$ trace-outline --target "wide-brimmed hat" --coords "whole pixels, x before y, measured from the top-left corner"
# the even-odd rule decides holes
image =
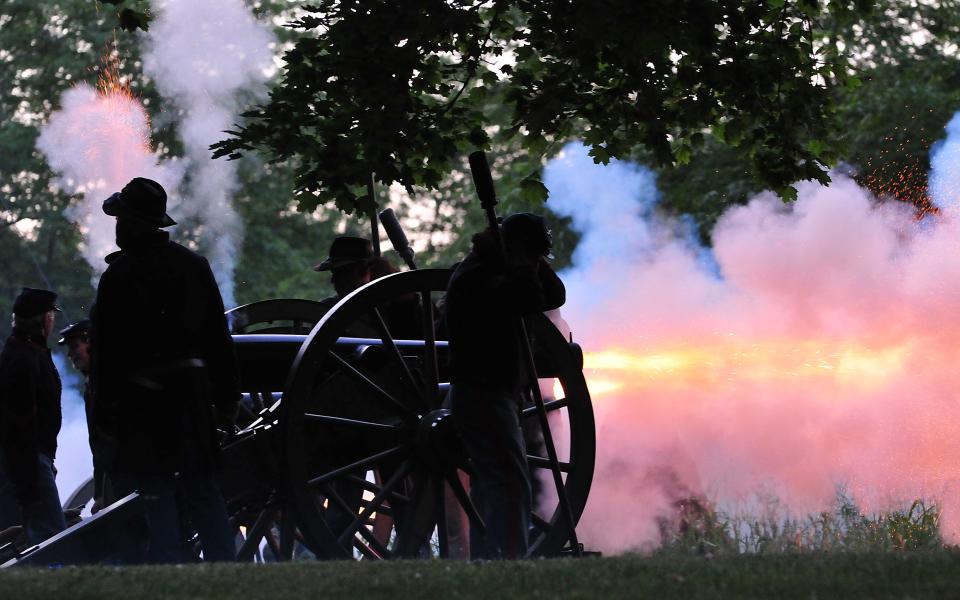
[[[88,318],[83,320],[73,323],[62,329],[59,332],[60,338],[58,341],[58,345],[66,345],[70,340],[78,338],[86,341],[89,337],[91,322]]]
[[[367,263],[375,257],[371,241],[365,238],[346,236],[336,237],[330,247],[329,258],[314,266],[314,271],[326,271],[357,263]]]
[[[119,192],[112,195],[103,202],[103,212],[110,216],[126,218],[154,227],[163,228],[177,224],[166,212],[167,196],[162,186],[153,180],[139,177],[133,179]]]
[[[14,301],[13,309],[13,313],[18,316],[25,317],[33,317],[49,311],[61,312],[56,303],[58,297],[56,293],[47,290],[24,287],[21,292]]]

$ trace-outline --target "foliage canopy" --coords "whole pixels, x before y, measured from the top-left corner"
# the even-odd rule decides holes
[[[641,143],[661,165],[687,162],[711,130],[720,141],[736,148],[750,160],[761,183],[791,197],[793,181],[805,179],[829,180],[824,167],[838,158],[830,124],[833,107],[832,85],[850,82],[840,51],[821,35],[820,23],[850,21],[863,7],[857,3],[772,0],[748,4],[735,0],[590,0],[318,0],[290,25],[304,33],[285,57],[286,66],[269,102],[245,114],[249,121],[216,146],[218,157],[260,148],[275,160],[298,159],[297,192],[302,210],[330,201],[346,212],[369,209],[372,202],[365,187],[372,171],[381,183],[436,188],[458,154],[490,144],[493,132],[503,134],[538,159],[553,142],[577,135],[588,144],[597,163],[628,156]],[[492,120],[486,100],[492,89],[500,87],[509,110],[502,120]],[[546,189],[532,176],[519,184],[531,196],[545,197]]]

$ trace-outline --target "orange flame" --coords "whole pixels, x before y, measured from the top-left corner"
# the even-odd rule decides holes
[[[673,347],[652,349],[646,352],[613,347],[599,351],[586,353],[584,367],[592,396],[599,399],[617,392],[653,387],[687,388],[691,387],[706,388],[726,386],[740,382],[783,382],[794,386],[803,381],[834,382],[840,385],[867,388],[882,386],[889,378],[901,374],[914,346],[909,342],[877,349],[849,342],[802,341],[784,340],[742,344],[732,340],[695,346],[678,345]]]

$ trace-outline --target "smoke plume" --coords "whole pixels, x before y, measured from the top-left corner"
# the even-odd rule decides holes
[[[211,159],[210,145],[224,138],[224,131],[231,128],[236,119],[238,94],[244,93],[265,93],[264,85],[273,59],[273,36],[268,27],[258,22],[241,0],[156,0],[151,3],[156,14],[146,38],[143,72],[154,79],[160,94],[173,101],[182,112],[178,127],[189,164],[189,175],[185,191],[176,209],[181,216],[196,219],[201,225],[201,240],[208,249],[208,255],[227,307],[234,306],[234,268],[242,240],[242,224],[232,204],[232,197],[237,187],[236,163]]]
[[[943,533],[953,541],[960,539],[960,464],[955,459],[960,451],[960,375],[955,354],[960,327],[960,223],[948,212],[919,225],[908,205],[880,202],[845,176],[836,175],[830,187],[801,183],[797,202],[788,205],[765,193],[723,215],[713,233],[712,261],[679,223],[656,216],[657,195],[651,171],[633,164],[594,165],[582,145],[572,144],[546,167],[551,209],[570,216],[583,235],[572,269],[564,274],[569,298],[563,313],[586,352],[586,372],[597,417],[598,457],[593,489],[579,529],[586,545],[611,553],[658,543],[658,520],[670,516],[675,502],[701,494],[728,511],[744,506],[759,493],[775,494],[795,515],[829,509],[840,484],[867,510],[886,510],[919,497],[941,505]],[[940,175],[952,175],[956,167],[944,164]]]
[[[141,176],[157,180],[174,198],[182,175],[180,165],[174,162],[162,161],[150,150],[150,123],[142,104],[121,87],[99,91],[86,84],[81,84],[63,93],[61,107],[41,130],[36,146],[46,157],[51,168],[58,173],[57,184],[68,193],[80,196],[80,200],[68,209],[67,216],[78,225],[83,236],[81,251],[98,276],[105,270],[104,256],[114,249],[114,219],[101,211],[102,201],[112,193],[118,191],[133,177]]]
[[[929,189],[933,203],[940,209],[950,212],[956,212],[960,207],[957,203],[960,195],[960,171],[957,167],[960,162],[960,112],[957,112],[946,126],[947,138],[935,145],[931,152],[931,171],[929,177]]]
[[[56,466],[58,470],[57,485],[61,501],[66,501],[74,491],[92,475],[92,457],[89,445],[85,414],[84,401],[82,395],[83,384],[76,371],[67,368],[65,357],[59,353],[54,353],[53,360],[62,380],[63,390],[61,401],[63,417],[63,425],[57,439],[58,444]]]

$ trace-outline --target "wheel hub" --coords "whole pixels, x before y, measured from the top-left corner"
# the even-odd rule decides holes
[[[460,468],[465,462],[466,455],[459,434],[456,429],[452,411],[448,409],[436,409],[421,417],[417,425],[414,443],[418,457],[432,470],[445,472],[453,468]]]

